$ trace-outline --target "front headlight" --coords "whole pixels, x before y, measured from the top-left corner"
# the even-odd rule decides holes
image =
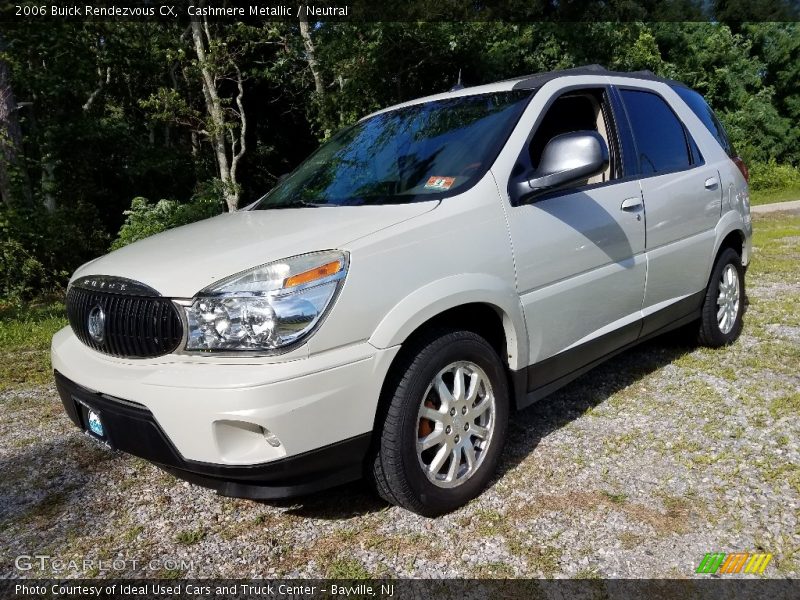
[[[201,291],[185,309],[188,326],[186,349],[191,351],[226,350],[251,351],[275,350],[296,342],[311,332],[325,313],[342,284],[348,268],[347,254],[339,251],[324,251],[297,256],[260,266],[225,279]]]

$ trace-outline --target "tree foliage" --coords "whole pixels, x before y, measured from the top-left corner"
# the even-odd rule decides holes
[[[222,204],[219,190],[215,189],[219,182],[208,186],[187,202],[179,202],[173,199],[162,199],[155,203],[151,203],[148,199],[141,197],[136,197],[132,200],[130,209],[124,211],[125,219],[117,237],[111,245],[111,250],[116,249],[174,227],[194,222],[220,214],[222,210]]]

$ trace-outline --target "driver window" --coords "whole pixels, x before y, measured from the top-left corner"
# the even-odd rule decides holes
[[[601,90],[587,90],[589,91],[569,92],[559,97],[549,108],[531,140],[529,147],[529,157],[532,168],[537,169],[545,147],[548,141],[560,134],[584,130],[596,131],[603,137],[609,149],[610,155],[610,163],[606,171],[575,185],[579,186],[604,182],[613,178],[614,154],[609,138],[610,127],[606,120],[606,113],[603,109],[603,94]]]

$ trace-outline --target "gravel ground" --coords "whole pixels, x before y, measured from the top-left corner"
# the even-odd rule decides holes
[[[775,554],[764,577],[800,576],[800,423],[796,417],[800,406],[800,217],[759,216],[757,245],[748,278],[750,304],[742,337],[731,347],[718,351],[692,348],[678,336],[655,340],[616,358],[512,419],[502,467],[490,490],[461,510],[433,521],[381,503],[360,483],[299,500],[265,503],[217,497],[214,493],[179,481],[139,459],[107,451],[76,431],[63,413],[54,386],[6,390],[0,398],[0,577],[45,576],[272,577],[276,576],[523,577],[690,577],[706,552],[762,551]],[[45,554],[66,561],[127,559],[128,563],[88,563],[85,569],[56,571],[52,562],[25,572],[14,568],[15,556]]]

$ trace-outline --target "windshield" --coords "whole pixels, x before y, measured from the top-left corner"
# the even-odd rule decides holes
[[[376,115],[336,134],[259,202],[255,209],[399,203],[436,199],[465,189],[481,178],[497,155],[525,107],[532,92],[519,90],[452,98],[407,107]]]

